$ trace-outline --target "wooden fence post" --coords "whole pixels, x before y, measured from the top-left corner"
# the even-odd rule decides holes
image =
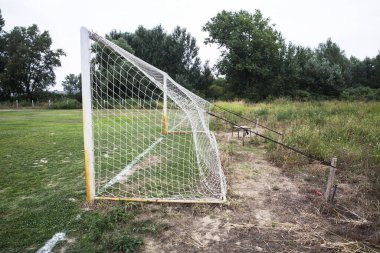
[[[18,109],[18,100],[16,100],[16,109]]]
[[[244,142],[246,131],[245,133],[245,129],[243,129],[243,133],[242,142],[243,147],[244,146]]]
[[[331,190],[334,184],[335,174],[336,170],[337,158],[333,157],[331,161],[331,165],[328,179],[327,184],[326,190],[324,194],[324,197],[326,201],[329,201],[331,193]]]
[[[283,143],[284,139],[284,134],[279,134],[278,136],[278,140],[277,140],[279,143]],[[277,150],[283,150],[283,146],[282,145],[278,145],[277,143]]]
[[[258,133],[258,132],[259,118],[256,118],[255,130],[255,139],[257,139],[257,134],[256,133]]]

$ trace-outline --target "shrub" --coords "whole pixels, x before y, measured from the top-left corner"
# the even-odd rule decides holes
[[[307,91],[303,90],[295,90],[291,93],[291,97],[293,100],[300,101],[310,101],[312,98],[311,94]]]
[[[66,99],[66,100],[54,102],[51,103],[50,109],[81,109],[82,107],[82,105],[78,100],[74,99]]]
[[[354,100],[362,100],[366,101],[371,100],[380,100],[380,89],[373,89],[369,87],[359,86],[358,87],[345,89],[341,94],[340,97],[343,100],[353,101]]]

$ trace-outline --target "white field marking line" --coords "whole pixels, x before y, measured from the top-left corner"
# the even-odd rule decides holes
[[[120,172],[113,178],[103,187],[99,190],[99,193],[101,193],[105,191],[106,189],[110,187],[114,184],[121,180],[124,176],[128,175],[129,170],[140,161],[141,158],[143,157],[159,143],[164,139],[164,137],[160,137],[152,144],[140,154]],[[177,125],[170,129],[169,132],[172,131],[184,121],[188,118],[186,116],[184,119],[180,121]]]
[[[65,239],[65,233],[57,233],[48,241],[47,241],[45,245],[36,252],[37,253],[50,253],[52,249],[53,249],[57,242]]]

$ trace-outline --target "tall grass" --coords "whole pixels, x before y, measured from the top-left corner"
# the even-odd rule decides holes
[[[285,133],[285,137],[284,142],[307,152],[308,153],[326,160],[330,160],[334,156],[338,158],[338,167],[346,173],[348,179],[356,180],[349,175],[362,175],[368,177],[372,184],[371,191],[379,196],[380,184],[380,102],[348,102],[334,101],[312,102],[292,102],[285,100],[277,100],[270,103],[249,104],[241,101],[235,102],[217,102],[216,104],[241,115],[252,119],[259,118],[260,122],[280,131]],[[269,150],[275,154],[271,157],[277,157],[277,162],[284,163],[289,159],[297,163],[304,163],[306,159],[291,153],[282,153],[276,149],[274,145],[269,145]],[[237,117],[232,116],[234,121],[241,123]]]

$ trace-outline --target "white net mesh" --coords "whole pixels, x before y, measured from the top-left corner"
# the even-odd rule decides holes
[[[194,200],[215,201],[224,200],[226,193],[226,184],[220,161],[217,144],[214,136],[209,129],[209,118],[207,111],[212,107],[210,103],[194,94],[178,84],[164,72],[150,65],[102,37],[94,33],[89,33],[91,44],[91,61],[90,65],[92,101],[92,113],[95,165],[95,180],[96,196],[135,199],[158,200]]]

